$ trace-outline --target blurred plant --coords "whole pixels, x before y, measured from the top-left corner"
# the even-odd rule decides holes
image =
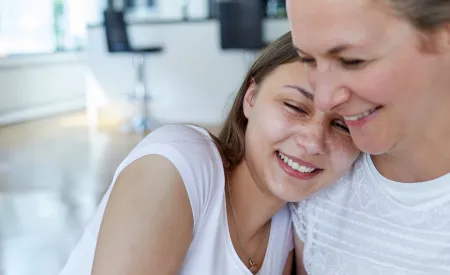
[[[59,51],[64,50],[65,46],[65,30],[64,32],[65,26],[65,5],[64,0],[53,0],[53,7],[54,23],[55,43],[56,47],[56,51]]]

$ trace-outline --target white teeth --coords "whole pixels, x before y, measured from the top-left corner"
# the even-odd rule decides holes
[[[373,113],[376,109],[377,108],[369,110],[357,115],[353,116],[344,116],[344,119],[348,121],[355,121],[365,117]]]
[[[283,154],[279,152],[279,154],[278,154],[281,159],[293,169],[303,173],[310,173],[316,170],[315,168],[304,166],[294,161]]]

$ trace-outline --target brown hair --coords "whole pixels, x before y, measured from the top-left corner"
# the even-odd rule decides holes
[[[410,21],[414,26],[420,30],[430,31],[446,23],[450,22],[450,0],[383,0],[388,4],[400,15]]]
[[[244,98],[250,84],[254,81],[257,86],[261,84],[273,71],[281,65],[294,62],[298,59],[298,55],[293,45],[291,33],[289,32],[282,36],[265,48],[249,70],[236,96],[230,111],[223,125],[223,127],[218,137],[215,141],[224,161],[224,167],[227,169],[232,169],[238,165],[244,157],[245,147],[245,133],[248,121],[244,114],[243,108]]]

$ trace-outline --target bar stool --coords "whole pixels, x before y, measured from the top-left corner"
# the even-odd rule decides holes
[[[264,13],[263,6],[261,1],[249,1],[231,0],[218,3],[218,17],[220,25],[220,45],[222,50],[240,50],[244,52],[244,57],[247,67],[251,66],[258,52],[267,46],[263,38],[263,23]]]
[[[160,46],[154,46],[142,48],[135,48],[130,45],[129,41],[128,34],[123,12],[112,9],[108,9],[104,11],[104,24],[107,44],[109,53],[116,54],[124,53],[133,55],[133,62],[136,73],[136,82],[133,95],[132,93],[128,98],[133,101],[134,101],[137,108],[137,112],[133,116],[130,122],[122,127],[122,130],[127,131],[133,131],[139,133],[144,133],[159,126],[159,124],[156,120],[149,117],[148,112],[148,104],[152,99],[148,92],[148,91],[145,79],[145,57],[148,55],[161,53],[164,49]]]

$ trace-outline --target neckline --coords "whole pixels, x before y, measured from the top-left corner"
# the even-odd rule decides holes
[[[247,275],[254,275],[242,261],[238,255],[236,251],[232,242],[230,233],[229,228],[227,211],[227,207],[226,192],[224,187],[224,192],[223,197],[224,201],[223,206],[223,214],[225,218],[225,222],[224,224],[225,228],[225,232],[224,236],[229,253],[235,263],[239,269]],[[277,213],[272,218],[268,240],[268,243],[266,251],[263,262],[259,270],[256,274],[257,275],[263,274],[267,262],[270,257],[270,248],[273,241],[273,235],[274,237],[273,230],[277,227],[273,226],[277,218]]]
[[[407,183],[395,181],[387,178],[382,175],[375,166],[373,162],[370,154],[365,154],[364,159],[364,165],[368,170],[376,189],[380,191],[384,196],[394,203],[410,210],[418,210],[442,204],[443,202],[447,202],[450,198],[450,193],[448,192],[450,189],[450,173],[444,175],[438,178],[428,181]],[[432,199],[412,205],[405,204],[397,200],[389,191],[394,191],[397,193],[407,193],[415,195],[425,194],[427,192],[433,192],[437,194]]]

